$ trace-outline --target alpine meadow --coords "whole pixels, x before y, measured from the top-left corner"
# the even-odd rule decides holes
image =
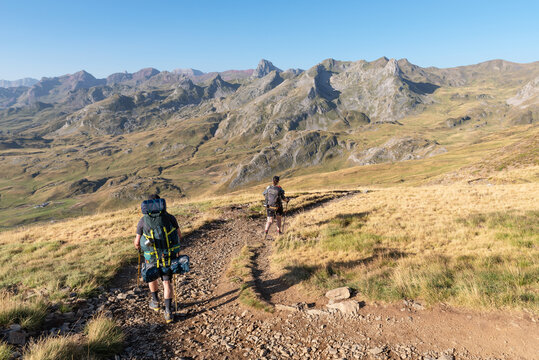
[[[207,73],[193,69],[160,70],[149,68],[97,78],[85,71],[38,80],[0,81],[0,340],[0,359],[535,359],[539,351],[539,62],[521,63],[497,60],[450,68],[420,67],[406,60],[382,57],[373,61],[344,61],[326,59],[308,69],[281,69],[263,58],[254,69]],[[180,253],[189,256],[190,269],[172,276],[173,299],[167,298],[166,278],[158,282],[165,300],[172,301],[173,320],[163,319],[161,308],[148,308],[149,292],[140,275],[148,268],[133,245],[143,202],[152,194],[166,200],[166,212],[176,217],[180,232]],[[262,194],[272,182],[286,191],[275,210]],[[149,237],[145,228],[140,245]]]

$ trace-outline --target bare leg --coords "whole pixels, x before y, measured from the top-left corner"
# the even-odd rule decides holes
[[[282,217],[279,215],[276,216],[276,221],[278,232],[281,233],[281,221]]]
[[[273,221],[273,217],[267,217],[267,220],[265,228],[265,231],[267,234]]]
[[[167,280],[165,280],[163,281],[164,293],[164,299],[171,299],[173,294],[172,293],[172,286],[171,281]]]
[[[149,286],[149,288],[151,292],[155,292],[158,291],[158,280],[154,280],[156,281],[153,281],[148,284]]]

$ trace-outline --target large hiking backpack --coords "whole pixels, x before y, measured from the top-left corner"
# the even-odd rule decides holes
[[[277,208],[281,206],[281,199],[280,195],[281,189],[279,186],[272,186],[274,185],[267,187],[266,196],[266,205],[271,208]]]
[[[146,262],[151,265],[155,265],[158,268],[171,267],[171,260],[175,258],[177,253],[180,249],[179,238],[177,230],[172,224],[171,215],[166,212],[166,203],[164,199],[158,199],[154,200],[146,200],[141,204],[141,208],[144,215],[143,218],[144,225],[141,246]]]

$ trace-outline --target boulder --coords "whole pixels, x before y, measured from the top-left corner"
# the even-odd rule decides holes
[[[330,314],[328,312],[324,310],[314,309],[308,309],[304,311],[309,315],[315,316],[328,315]]]
[[[342,302],[331,304],[325,305],[330,309],[335,309],[340,311],[344,314],[354,314],[358,312],[361,307],[360,303],[358,301],[352,300],[348,300]]]
[[[8,335],[8,337],[7,341],[9,344],[16,345],[25,345],[26,341],[26,333],[23,331],[10,331]]]
[[[333,300],[342,300],[347,299],[351,297],[351,292],[350,288],[346,287],[342,287],[334,289],[328,291],[325,295],[328,299]]]

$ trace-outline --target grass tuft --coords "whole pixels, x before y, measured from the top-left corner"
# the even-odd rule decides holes
[[[10,360],[11,358],[11,347],[5,343],[0,341],[0,360]]]
[[[242,248],[239,255],[233,259],[227,272],[227,276],[231,281],[240,284],[240,289],[239,300],[245,305],[259,310],[263,310],[267,312],[274,312],[274,307],[263,299],[258,292],[256,288],[254,275],[253,274],[257,252],[261,245],[259,242],[258,244],[246,245]]]
[[[87,339],[89,352],[93,354],[105,357],[113,353],[118,353],[123,349],[124,334],[114,321],[103,316],[98,316],[89,322],[86,328]]]
[[[59,360],[88,359],[93,359],[93,357],[84,357],[85,354],[76,337],[72,336],[65,336],[60,337],[46,337],[34,342],[29,345],[24,357],[25,360]]]
[[[90,321],[86,328],[85,337],[75,335],[54,337],[46,337],[32,343],[28,347],[24,357],[27,360],[64,360],[83,359],[88,360],[109,358],[115,354],[118,354],[123,348],[124,335],[121,330],[113,320],[98,316]]]
[[[18,324],[27,329],[37,329],[42,324],[47,312],[47,306],[43,299],[29,300],[22,300],[4,291],[0,293],[0,326],[6,326],[12,324]]]

